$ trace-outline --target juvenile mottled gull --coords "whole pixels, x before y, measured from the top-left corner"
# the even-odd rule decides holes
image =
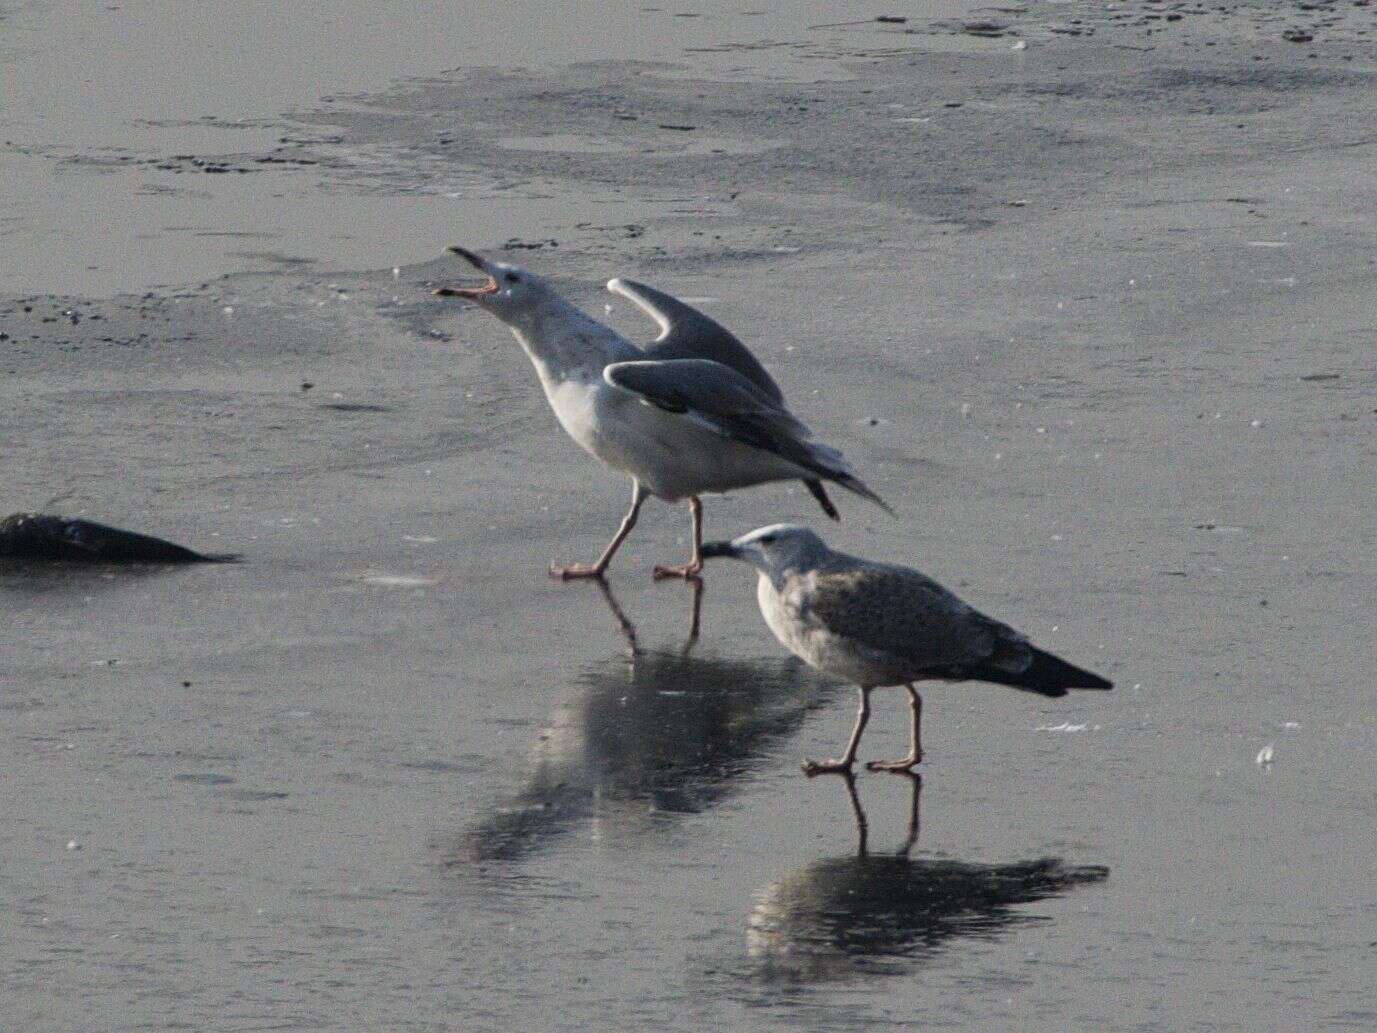
[[[562,578],[599,577],[633,527],[644,500],[652,494],[667,501],[688,500],[692,516],[693,554],[686,565],[655,567],[656,577],[695,577],[701,570],[702,514],[699,496],[775,481],[801,479],[830,516],[837,516],[820,483],[829,480],[888,509],[855,475],[839,452],[814,440],[808,428],[787,411],[779,388],[737,338],[703,314],[657,290],[627,280],[612,280],[607,288],[632,300],[660,324],[663,333],[649,349],[642,349],[565,301],[539,277],[517,266],[489,260],[457,246],[450,249],[489,277],[485,286],[474,288],[443,287],[434,293],[471,300],[506,324],[532,360],[552,409],[568,434],[589,453],[633,478],[632,504],[615,537],[595,563],[551,567],[551,574]]]
[[[726,556],[751,562],[759,571],[758,600],[765,621],[780,642],[811,666],[858,685],[860,692],[859,714],[845,753],[841,759],[804,762],[805,773],[850,772],[869,716],[869,694],[874,687],[904,685],[909,693],[912,718],[910,754],[899,760],[869,762],[869,770],[909,771],[923,759],[920,741],[921,699],[912,682],[928,679],[951,681],[981,680],[1057,698],[1071,689],[1111,689],[1112,683],[1033,646],[1023,634],[975,610],[937,583],[910,568],[873,562],[831,550],[813,531],[800,526],[780,524],[761,528],[728,542],[707,543],[702,550],[703,557]]]

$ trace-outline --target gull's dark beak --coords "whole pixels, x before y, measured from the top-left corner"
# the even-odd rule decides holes
[[[725,557],[734,558],[738,554],[735,547],[731,541],[706,542],[701,546],[700,555],[703,559],[718,557]]]
[[[474,300],[499,291],[499,285],[487,268],[483,259],[476,253],[459,246],[450,246],[446,250],[463,258],[487,277],[487,283],[480,287],[475,288],[453,287],[443,287],[435,289],[432,293],[439,296],[468,298]]]

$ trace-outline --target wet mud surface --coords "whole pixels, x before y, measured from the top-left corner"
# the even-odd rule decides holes
[[[359,77],[331,65],[289,94],[179,112],[121,112],[106,137],[59,105],[50,119],[6,117],[4,162],[30,204],[5,216],[0,372],[3,511],[63,512],[243,557],[242,564],[179,568],[0,570],[0,775],[7,790],[0,1024],[32,1030],[125,1029],[1370,1029],[1377,1017],[1371,863],[1374,623],[1377,272],[1373,12],[1366,4],[1036,4],[978,11],[794,8],[789,19],[753,23],[743,12],[612,12],[626,40],[532,61],[528,37],[425,49]],[[691,300],[749,344],[818,436],[839,446],[898,518],[843,498],[836,547],[917,567],[1050,649],[1115,679],[1114,692],[1050,702],[979,684],[926,689],[923,789],[898,776],[803,779],[797,762],[846,738],[854,693],[788,660],[763,626],[745,570],[710,568],[705,588],[651,582],[650,567],[686,553],[686,513],[653,504],[612,568],[610,590],[550,582],[548,562],[592,559],[620,518],[628,488],[562,437],[508,331],[472,308],[429,295],[458,271],[443,245],[462,244],[528,264],[639,341],[656,329],[601,282],[631,276]],[[708,536],[818,516],[802,487],[775,485],[709,502]],[[880,693],[866,748],[896,756],[905,745],[902,693]],[[0,8],[20,51],[43,54],[43,7]]]

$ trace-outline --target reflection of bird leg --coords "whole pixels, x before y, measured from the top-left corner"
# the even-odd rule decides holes
[[[676,566],[656,566],[653,573],[656,580],[674,577],[688,579],[697,577],[702,569],[702,505],[698,496],[690,496],[688,500],[691,512],[692,528],[692,545],[690,562]]]
[[[633,481],[633,496],[631,508],[623,519],[617,533],[596,562],[591,564],[550,565],[550,576],[566,580],[588,578],[601,579],[612,558],[635,525],[641,507],[650,493],[637,481]]]
[[[859,687],[860,699],[856,723],[844,755],[841,759],[822,761],[805,760],[802,766],[804,773],[810,777],[823,773],[851,772],[860,740],[869,718],[870,713],[869,696],[871,687]]]
[[[911,719],[911,748],[908,756],[899,760],[885,761],[871,761],[865,766],[871,771],[887,771],[899,773],[907,773],[922,760],[922,752],[920,742],[920,732],[922,699],[911,683],[905,686],[910,697]]]
[[[702,603],[704,591],[704,583],[701,578],[696,576],[687,579],[693,590],[693,596],[690,627],[688,637],[680,651],[680,655],[686,657],[696,644],[700,633]]]
[[[617,622],[629,648],[629,654],[634,657],[640,653],[635,627],[625,614],[605,579],[595,578],[595,582],[598,586],[604,599]]]
[[[868,820],[858,793],[856,776],[850,771],[836,772],[844,781],[857,830],[857,855],[861,858],[868,858]],[[919,805],[922,777],[910,772],[901,772],[901,776],[909,780],[912,786],[909,819],[906,838],[900,848],[895,852],[895,856],[907,858],[918,840],[920,824]]]
[[[858,840],[857,851],[858,857],[865,858],[868,854],[868,821],[860,801],[856,785],[856,777],[851,771],[839,773],[845,782],[847,791],[857,828]]]
[[[908,771],[898,773],[912,782],[912,789],[908,833],[903,846],[896,852],[898,856],[907,857],[918,840],[920,824],[919,809],[919,800],[922,787],[922,776]]]

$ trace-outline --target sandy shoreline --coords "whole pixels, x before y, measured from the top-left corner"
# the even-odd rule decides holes
[[[687,1029],[918,1027],[1061,1029],[1369,1028],[1373,1013],[1369,850],[1359,832],[1371,807],[1374,392],[1374,67],[1366,7],[1112,10],[1038,3],[979,37],[933,17],[807,33],[705,26],[715,75],[635,58],[517,71],[413,69],[419,79],[336,102],[307,98],[248,145],[175,151],[231,167],[313,161],[260,173],[116,169],[109,183],[278,178],[298,218],[344,222],[362,243],[330,262],[325,232],[293,252],[290,221],[260,248],[312,262],[222,266],[224,241],[169,252],[196,272],[176,288],[46,291],[60,266],[5,239],[8,265],[36,270],[0,301],[0,433],[4,508],[64,511],[247,557],[241,566],[138,575],[0,572],[6,831],[4,1019],[22,1029],[82,1029],[95,1008],[116,1028]],[[500,325],[426,293],[455,269],[440,247],[512,243],[504,255],[554,276],[589,310],[642,338],[653,329],[599,284],[625,274],[696,299],[755,348],[804,419],[847,454],[900,518],[845,503],[832,543],[919,566],[1046,646],[1117,679],[1111,696],[1044,704],[991,688],[932,689],[920,856],[997,867],[1048,857],[1109,869],[1108,879],[1021,904],[988,940],[914,924],[911,947],[888,958],[797,940],[808,966],[750,953],[751,915],[771,901],[797,909],[769,929],[811,930],[806,874],[855,853],[851,808],[840,786],[802,780],[797,759],[845,736],[848,692],[790,666],[760,623],[743,571],[710,572],[698,648],[683,660],[690,592],[649,582],[649,566],[685,549],[683,513],[656,503],[614,567],[611,588],[651,654],[630,665],[615,617],[595,588],[548,583],[547,561],[589,558],[616,524],[626,489],[558,434],[525,360]],[[814,516],[808,496],[778,486],[714,501],[709,534]],[[903,839],[908,786],[876,777],[861,784],[877,849]],[[903,745],[898,699],[883,701],[871,749]],[[160,142],[125,149],[131,165],[168,157]]]

